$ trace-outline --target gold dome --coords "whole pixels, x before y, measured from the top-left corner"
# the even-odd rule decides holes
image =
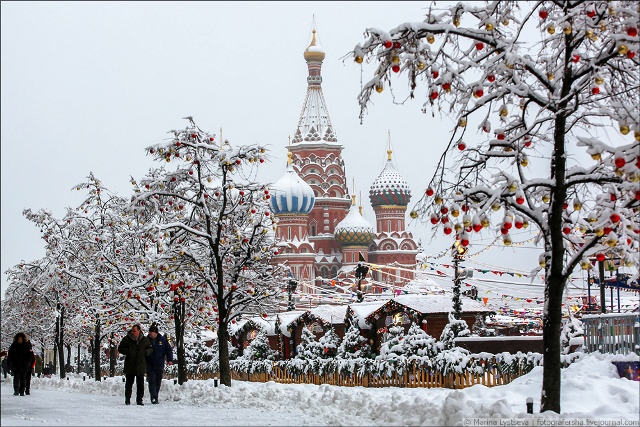
[[[307,62],[312,61],[317,62],[321,62],[325,59],[325,54],[321,47],[316,46],[316,31],[314,28],[312,31],[312,40],[308,48],[304,52],[304,58]]]

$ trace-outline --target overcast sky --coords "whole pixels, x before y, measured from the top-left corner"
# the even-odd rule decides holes
[[[322,69],[324,95],[338,140],[342,145],[350,191],[353,177],[358,192],[362,192],[365,216],[372,224],[375,217],[368,201],[368,190],[386,161],[387,136],[390,131],[396,166],[414,193],[410,208],[424,191],[439,156],[449,140],[453,118],[421,113],[422,100],[410,100],[404,105],[394,105],[388,90],[376,96],[361,125],[357,98],[361,82],[361,68],[351,60],[340,60],[361,40],[366,27],[390,29],[406,21],[422,21],[428,2],[1,2],[1,245],[2,297],[6,288],[6,271],[21,260],[30,261],[45,256],[39,230],[22,216],[23,208],[47,208],[60,218],[66,206],[78,206],[85,192],[70,191],[92,171],[106,187],[125,197],[131,193],[130,177],[142,177],[154,163],[145,154],[144,147],[163,141],[168,131],[186,126],[185,116],[191,115],[203,130],[219,132],[233,144],[261,143],[269,146],[273,160],[262,167],[261,178],[269,183],[278,179],[285,169],[287,137],[294,134],[306,91],[307,67],[302,55],[310,40],[313,16],[326,57]],[[474,259],[492,266],[530,270],[536,266],[539,252],[525,247],[505,248],[500,244]],[[429,227],[412,221],[408,229],[422,241],[426,254],[436,253],[452,244],[451,236],[442,235],[432,242]],[[492,239],[484,232],[484,239],[472,239],[471,253],[482,250]],[[513,233],[514,243],[528,238]]]

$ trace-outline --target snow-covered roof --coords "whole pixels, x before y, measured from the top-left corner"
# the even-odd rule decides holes
[[[276,316],[271,315],[266,318],[259,317],[254,317],[247,319],[240,320],[234,323],[230,323],[228,328],[230,335],[237,335],[248,323],[252,323],[251,327],[252,326],[256,326],[267,333],[268,336],[272,336],[276,334],[275,329]]]
[[[290,311],[279,313],[278,312],[277,316],[280,320],[280,328],[283,335],[290,337],[291,335],[288,328],[293,322],[297,320],[306,313],[306,311],[296,310],[294,311]]]
[[[411,293],[444,293],[445,289],[440,286],[434,281],[428,278],[419,278],[411,281],[404,285],[402,289],[403,291],[407,291]]]
[[[423,314],[448,313],[452,310],[452,301],[451,294],[431,294],[427,295],[408,294],[396,296],[393,300],[397,303]],[[487,313],[494,311],[482,304],[476,301],[465,298],[461,298],[462,306],[462,312],[469,312],[474,313],[478,312]],[[382,302],[387,303],[392,300]]]
[[[320,305],[310,310],[310,313],[317,317],[321,318],[325,323],[332,324],[339,324],[344,323],[345,318],[348,306],[346,305]]]
[[[373,301],[371,302],[354,303],[349,306],[353,312],[358,321],[358,326],[362,329],[370,329],[372,326],[365,321],[366,317],[373,313],[380,307],[386,303],[386,301]]]

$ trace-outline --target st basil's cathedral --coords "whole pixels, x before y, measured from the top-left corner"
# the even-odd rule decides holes
[[[387,150],[387,163],[369,189],[369,198],[375,214],[375,227],[362,216],[362,206],[356,206],[356,194],[349,195],[342,148],[332,124],[323,94],[321,67],[326,54],[317,43],[316,32],[314,28],[311,42],[303,54],[308,67],[307,90],[302,109],[293,138],[290,142],[286,169],[283,176],[272,185],[271,209],[278,220],[276,235],[279,250],[274,262],[289,265],[292,278],[299,283],[298,291],[311,295],[337,281],[353,279],[355,268],[361,256],[369,264],[414,266],[419,249],[411,233],[405,230],[405,215],[412,194],[407,183],[394,166],[391,149]],[[401,287],[414,276],[411,268],[391,268],[371,268],[370,277],[382,286],[369,286],[362,289],[366,292],[380,292],[383,285]]]

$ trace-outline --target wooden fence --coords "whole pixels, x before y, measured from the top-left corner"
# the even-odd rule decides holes
[[[273,381],[277,383],[288,384],[325,384],[350,387],[357,386],[377,388],[381,387],[422,388],[445,388],[460,389],[479,384],[490,387],[508,384],[516,378],[524,374],[521,370],[516,374],[501,374],[495,366],[488,368],[484,374],[473,373],[468,371],[463,373],[453,372],[444,375],[438,371],[432,371],[427,368],[423,368],[414,364],[410,364],[402,375],[395,372],[390,376],[369,373],[364,375],[355,374],[347,375],[336,372],[322,375],[287,372],[285,368],[273,366],[271,373],[255,373],[251,374],[232,371],[231,376],[233,380],[257,382]],[[218,377],[218,373],[207,373],[197,379],[204,379]]]

